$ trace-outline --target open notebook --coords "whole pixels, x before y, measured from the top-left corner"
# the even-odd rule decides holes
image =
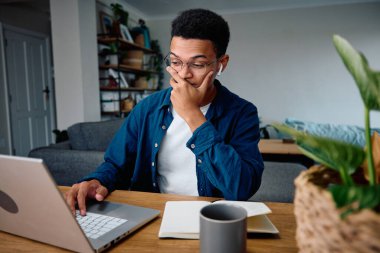
[[[275,227],[266,215],[267,214],[271,213],[271,211],[264,203],[258,202],[230,201],[220,200],[212,203],[205,201],[170,201],[166,202],[165,208],[159,233],[159,238],[171,238],[194,239],[199,239],[200,221],[200,210],[205,206],[212,204],[218,204],[222,203],[241,206],[246,209],[248,218],[247,221],[247,232],[266,233],[276,234],[279,233],[278,229]]]

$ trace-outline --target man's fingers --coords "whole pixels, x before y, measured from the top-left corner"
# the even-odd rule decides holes
[[[178,72],[171,67],[169,66],[165,68],[167,69],[166,70],[171,76],[172,77],[170,83],[173,88],[177,87],[179,82],[180,83],[185,82],[185,80],[179,76]]]
[[[178,76],[177,70],[176,72],[172,67],[168,66],[167,65],[166,70],[172,77]]]
[[[97,201],[101,201],[105,199],[104,198],[108,195],[108,189],[101,185],[100,184],[96,190],[95,198]]]
[[[79,190],[77,196],[78,207],[80,211],[80,214],[84,216],[85,214],[86,216],[86,199],[88,191],[88,182],[82,182],[81,184],[80,182]]]
[[[102,186],[100,182],[94,179],[95,180],[80,182],[82,183],[74,184],[72,187],[65,195],[66,202],[67,202],[71,211],[75,216],[75,206],[77,202],[81,215],[86,215],[86,198],[94,198],[99,201],[101,201],[108,195],[108,191],[106,187]]]
[[[66,201],[69,206],[70,209],[73,214],[74,216],[75,214],[75,206],[76,202],[75,199],[77,198],[73,197],[77,195],[77,190],[74,185],[73,188],[69,191],[65,193],[65,197]]]
[[[203,91],[207,90],[209,85],[208,85],[211,81],[213,77],[214,72],[212,71],[210,71],[206,76],[201,84],[198,88],[199,89],[203,90]]]
[[[173,75],[177,74],[176,73],[176,71],[170,67],[168,67],[170,66],[166,67],[166,71],[171,75],[170,81],[170,85],[174,88],[177,87],[177,83],[179,83],[174,79]]]
[[[170,84],[173,89],[178,87],[178,83],[173,79],[175,78],[170,78]]]

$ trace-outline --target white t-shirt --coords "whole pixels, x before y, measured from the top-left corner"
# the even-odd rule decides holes
[[[189,149],[186,146],[187,141],[192,137],[192,132],[187,124],[176,112],[172,107],[173,120],[168,129],[167,132],[163,138],[158,155],[158,182],[161,193],[168,193],[198,196],[196,169],[196,160],[194,153]],[[210,104],[200,108],[204,115],[206,114]]]

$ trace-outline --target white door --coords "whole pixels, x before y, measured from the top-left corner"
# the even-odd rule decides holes
[[[47,38],[42,36],[16,29],[5,28],[4,33],[6,58],[7,80],[9,95],[13,155],[26,156],[32,148],[47,145],[52,142],[52,118],[51,111],[53,94],[51,84],[50,73]]]

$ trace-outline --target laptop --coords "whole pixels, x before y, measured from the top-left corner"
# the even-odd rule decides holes
[[[110,226],[107,222],[107,230],[101,227],[98,234],[87,236],[88,231],[82,230],[78,222],[71,212],[49,172],[41,159],[0,155],[0,230],[20,236],[74,251],[81,252],[100,252],[111,246],[158,216],[161,211],[141,207],[104,201],[100,202],[93,201],[87,205],[88,217],[105,218],[113,220]]]

